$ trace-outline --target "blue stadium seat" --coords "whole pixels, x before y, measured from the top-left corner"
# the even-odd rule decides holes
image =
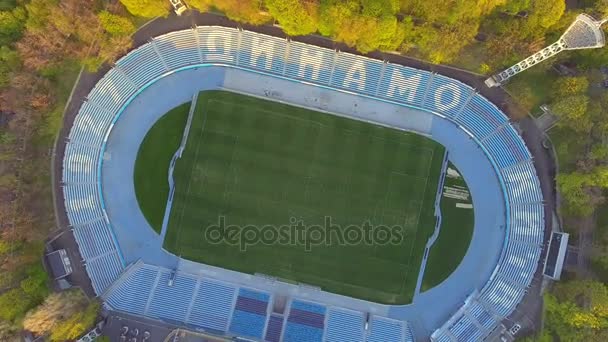
[[[339,342],[346,341],[355,342],[359,341],[363,342],[365,339],[365,330],[364,332],[365,319],[362,313],[343,309],[333,308],[329,310],[326,329],[325,342]]]
[[[238,61],[238,65],[281,75],[283,74],[285,67],[286,43],[285,39],[261,35],[247,31],[243,31],[241,39],[241,47]]]
[[[203,279],[200,283],[198,291],[193,300],[191,313],[187,322],[193,325],[224,332],[228,329],[228,325],[232,308],[236,294],[236,288],[230,285],[207,279]]]
[[[334,58],[335,64],[332,69],[330,85],[336,88],[344,89],[355,92],[371,95],[375,95],[376,91],[378,87],[382,68],[384,64],[380,61],[366,58],[346,53],[335,53]]]
[[[142,266],[135,265],[133,269],[129,269],[130,273],[123,275],[118,283],[114,284],[111,292],[108,297],[104,298],[106,302],[111,308],[133,314],[140,315],[144,315],[146,306],[151,292],[151,286],[156,280],[159,271],[157,267],[150,266],[146,265]]]
[[[158,37],[153,40],[162,56],[165,62],[171,71],[186,66],[198,64],[202,62],[202,57],[196,37],[196,30],[184,30],[182,31],[174,31]]]
[[[159,277],[156,285],[153,291],[148,310],[147,315],[163,320],[182,322],[186,322],[186,316],[194,295],[194,291],[197,280],[190,276],[180,273],[176,274],[172,286],[169,286],[169,281],[172,272],[168,270],[162,270]]]
[[[331,70],[330,66],[333,58],[333,50],[312,48],[310,45],[298,42],[289,42],[289,51],[285,75],[294,79],[298,79],[320,84],[328,85],[330,80]]]
[[[467,85],[456,80],[438,74],[434,74],[426,92],[426,97],[423,106],[428,109],[442,114],[449,117],[453,117],[457,115],[473,92],[473,89]]]
[[[199,26],[196,30],[201,52],[203,57],[203,60],[208,63],[223,63],[234,64],[237,59],[237,30],[228,28],[213,26]]]
[[[388,63],[383,74],[383,77],[380,81],[380,86],[377,93],[377,96],[395,101],[420,107],[422,106],[424,97],[430,77],[430,73],[426,71],[411,68]]]
[[[101,294],[112,286],[107,302],[111,307],[135,314],[147,314],[163,319],[181,321],[206,329],[235,332],[261,340],[266,325],[270,295],[247,289],[236,290],[236,286],[180,275],[179,285],[169,288],[164,285],[168,273],[149,265],[141,266],[122,276],[124,265],[110,225],[106,222],[103,204],[99,202],[98,166],[101,147],[120,109],[137,90],[150,81],[179,68],[204,62],[236,65],[315,84],[325,85],[435,111],[455,121],[481,142],[495,162],[503,179],[509,204],[509,235],[496,274],[485,286],[469,307],[471,315],[447,328],[460,340],[475,339],[480,336],[472,318],[486,328],[494,325],[497,320],[510,314],[521,299],[535,272],[540,253],[544,229],[544,211],[539,181],[529,151],[521,137],[501,110],[468,86],[450,78],[419,70],[317,47],[231,28],[217,27],[200,27],[164,34],[121,58],[94,87],[81,107],[68,136],[62,172],[67,215],[96,293]],[[325,328],[326,340],[338,340],[340,335],[359,340],[362,315],[294,299],[287,317],[274,315],[269,319],[286,341],[321,340]],[[414,340],[408,323],[372,316],[366,341]],[[445,331],[438,331],[435,341],[443,341],[446,337]],[[492,315],[483,308],[492,307]],[[276,340],[276,332],[267,336]],[[323,319],[327,314],[327,328]],[[181,304],[172,306],[174,300]]]
[[[406,335],[406,331],[407,327],[405,322],[398,321],[390,319],[377,316],[372,316],[369,322],[369,330],[367,340],[367,342],[401,341],[405,341]]]
[[[165,67],[162,60],[156,51],[152,43],[149,42],[132,51],[124,57],[116,62],[116,66],[139,88],[143,86],[148,82],[168,71]],[[141,62],[145,60],[145,64]]]
[[[271,315],[265,335],[265,341],[270,342],[280,342],[282,334],[283,329],[284,317],[280,315],[275,315]]]

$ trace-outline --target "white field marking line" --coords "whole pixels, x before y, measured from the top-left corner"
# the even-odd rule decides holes
[[[200,147],[200,144],[205,127],[207,116],[206,111],[201,111],[203,114],[203,122],[198,137],[196,150],[189,176],[186,195],[185,195],[181,210],[180,218],[178,222],[178,234],[176,239],[176,243],[181,246],[180,240],[182,228],[181,224],[182,224],[186,203],[190,193],[190,187],[192,179],[192,175],[198,160],[198,155]],[[203,105],[201,102],[201,106]]]
[[[418,234],[420,230],[419,224],[419,220],[421,213],[422,210],[424,206],[424,201],[426,194],[426,189],[428,185],[428,180],[430,172],[431,167],[433,163],[434,155],[434,149],[431,154],[431,156],[429,164],[427,170],[427,177],[425,181],[424,191],[423,194],[416,222],[416,232],[414,236],[414,244],[413,242],[410,248],[410,255],[408,261],[408,268],[407,275],[409,275],[410,269],[411,259],[412,261],[413,247],[415,246],[415,242]],[[407,280],[407,276],[403,282],[403,286],[405,286],[405,281]]]

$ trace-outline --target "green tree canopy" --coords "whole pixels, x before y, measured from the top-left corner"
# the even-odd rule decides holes
[[[545,294],[546,321],[545,328],[552,334],[559,337],[561,341],[605,341],[608,325],[608,288],[601,282],[590,280],[575,280],[557,283],[553,294]]]
[[[586,76],[580,76],[578,77],[561,77],[555,82],[553,86],[553,90],[552,94],[554,98],[558,99],[564,97],[582,94],[586,93],[589,87],[589,82]]]
[[[543,34],[545,30],[558,23],[565,11],[565,6],[566,2],[562,0],[532,0],[531,8],[530,9],[531,13],[526,22],[527,33],[530,35],[538,35]]]
[[[60,2],[57,0],[33,0],[28,3],[25,6],[27,10],[27,17],[26,26],[28,30],[39,30],[44,28],[51,13],[51,9],[56,6]]]
[[[317,31],[319,16],[319,7],[317,2],[311,1],[289,0],[266,0],[265,4],[272,16],[277,19],[285,32],[292,36],[309,34]]]
[[[0,45],[7,45],[19,39],[24,29],[24,25],[27,14],[24,8],[20,7],[16,7],[16,8],[12,10],[0,11]]]
[[[170,5],[169,1],[163,0],[119,0],[127,9],[130,13],[136,16],[144,17],[149,18],[158,17],[162,17],[167,16],[170,12]]]
[[[351,46],[356,46],[361,52],[369,52],[377,49],[390,50],[397,49],[402,43],[405,37],[407,28],[411,26],[411,21],[398,22],[396,16],[398,9],[397,3],[392,0],[322,0],[320,8],[319,32]]]
[[[93,326],[99,309],[98,302],[88,302],[87,298],[79,291],[75,290],[71,291],[58,293],[53,293],[45,299],[44,303],[28,313],[23,322],[25,328],[37,335],[51,335],[50,341],[62,341],[73,340],[81,336]]]
[[[10,81],[10,76],[11,72],[15,71],[20,65],[20,59],[18,53],[6,46],[0,46],[0,89],[8,85]]]
[[[590,98],[586,95],[575,95],[558,98],[551,106],[552,111],[561,118],[559,125],[566,126],[578,132],[589,132],[591,129],[593,124],[590,116],[588,110]]]
[[[459,54],[462,49],[472,41],[477,32],[478,24],[476,21],[463,22],[456,26],[443,25],[438,27],[435,25],[427,23],[414,28],[415,36],[414,41],[416,46],[431,62],[436,64],[453,61]]]
[[[592,197],[586,188],[591,184],[590,176],[579,172],[566,173],[562,172],[556,177],[556,181],[565,205],[564,209],[569,213],[578,216],[588,216],[593,212],[594,206],[592,203]]]
[[[128,36],[134,33],[136,30],[135,26],[128,18],[117,15],[104,10],[98,13],[99,20],[103,27],[106,32],[113,36]]]

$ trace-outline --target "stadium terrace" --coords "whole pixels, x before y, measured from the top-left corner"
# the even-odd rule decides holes
[[[283,336],[284,341],[320,341],[333,335],[336,342],[346,335],[349,341],[414,341],[416,336],[437,341],[478,340],[486,336],[518,306],[533,278],[540,257],[544,228],[543,198],[531,154],[515,128],[497,107],[466,84],[438,74],[247,31],[221,27],[201,26],[193,29],[172,32],[155,38],[119,60],[96,85],[83,104],[70,131],[64,157],[62,186],[67,215],[96,293],[104,300],[106,308],[173,322],[196,329],[228,336],[244,336],[258,340],[278,341],[277,336]],[[483,286],[471,290],[465,302],[461,297],[459,309],[444,313],[451,318],[429,328],[414,329],[415,322],[388,316],[403,309],[395,306],[382,313],[368,313],[323,302],[322,298],[333,295],[316,290],[321,299],[292,297],[281,315],[272,311],[274,296],[271,290],[216,279],[124,257],[116,229],[128,229],[114,225],[112,214],[108,211],[102,183],[102,166],[112,161],[107,152],[108,142],[126,108],[133,104],[136,97],[165,77],[202,68],[232,70],[361,97],[388,104],[430,113],[463,131],[481,149],[491,165],[500,188],[504,217],[497,219],[505,224],[500,232],[505,238],[497,262]],[[378,113],[367,115],[352,108],[349,117],[379,125],[398,128],[404,119],[396,113]],[[419,122],[420,134],[430,136],[430,128]],[[316,108],[329,111],[327,104],[319,103]],[[171,277],[175,278],[175,285],[167,286]]]
[[[470,93],[463,94],[462,89],[452,82],[439,85],[433,90],[432,94],[426,94],[429,83],[429,74],[417,72],[413,69],[404,69],[391,68],[387,71],[385,66],[380,67],[377,60],[367,60],[363,58],[357,58],[348,63],[336,63],[341,52],[337,51],[333,54],[333,59],[329,58],[327,51],[314,47],[303,46],[299,50],[297,59],[290,59],[295,65],[288,66],[285,57],[280,52],[288,53],[283,40],[278,43],[276,39],[260,36],[256,36],[251,39],[250,46],[250,64],[254,64],[260,69],[273,70],[290,67],[295,68],[297,76],[314,82],[327,83],[340,88],[358,93],[363,92],[368,94],[377,93],[381,89],[387,98],[402,102],[423,106],[428,101],[428,106],[440,112],[445,111],[461,106],[463,101],[467,99]],[[209,59],[239,64],[237,57],[240,51],[239,40],[232,36],[217,36],[209,35],[202,44],[207,46]],[[416,100],[421,98],[426,100],[422,102]]]

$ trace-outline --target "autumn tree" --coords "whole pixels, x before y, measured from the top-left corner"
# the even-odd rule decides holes
[[[20,59],[18,53],[6,46],[0,46],[0,89],[10,84],[10,75],[13,71],[18,69],[20,65]]]
[[[564,77],[557,80],[552,87],[551,97],[553,98],[551,105],[552,112],[561,118],[559,125],[565,126],[577,132],[582,133],[589,132],[593,124],[590,108],[590,99],[587,93],[589,86],[589,82],[585,76],[578,77]]]
[[[378,49],[385,50],[394,50],[400,47],[405,37],[407,23],[398,22],[396,15],[398,8],[398,2],[391,0],[349,0],[345,1],[335,0],[323,0],[320,6],[320,13],[319,32],[334,39],[345,43],[350,46],[356,46],[359,51],[366,52]]]
[[[299,0],[266,0],[265,4],[272,16],[277,19],[285,32],[292,36],[309,34],[317,31],[319,18],[319,2],[316,0],[307,0],[303,1]]]
[[[272,18],[261,9],[263,9],[261,0],[189,0],[188,5],[200,11],[206,11],[212,8],[222,11],[229,18],[236,21],[250,24],[257,25],[269,22]]]
[[[472,41],[477,31],[477,22],[472,21],[455,26],[443,25],[439,26],[430,24],[424,24],[414,28],[415,36],[414,41],[418,50],[424,54],[432,63],[443,63],[453,61],[459,54],[462,49]]]
[[[118,15],[111,13],[106,10],[104,10],[97,14],[97,15],[102,26],[104,30],[112,36],[128,36],[132,34],[136,31],[136,27],[128,18]]]
[[[589,87],[589,82],[586,76],[580,76],[578,77],[563,77],[558,79],[554,84],[552,88],[553,90],[551,95],[554,99],[558,99],[564,97],[583,94],[586,93]]]
[[[79,337],[94,325],[99,307],[96,302],[89,303],[85,296],[79,291],[67,291],[69,292],[53,293],[45,299],[44,303],[28,313],[23,322],[24,328],[40,336],[50,334],[52,341],[59,341],[72,340]]]
[[[163,0],[119,0],[127,9],[133,15],[147,18],[160,17],[164,17],[169,15],[170,11],[170,5],[169,1]]]
[[[588,109],[590,100],[588,96],[581,93],[580,95],[576,95],[560,98],[553,102],[551,108],[552,112],[557,115],[561,119],[559,123],[561,125],[565,125],[577,132],[584,133],[589,132],[593,124],[589,115]]]
[[[559,336],[561,341],[604,341],[608,334],[608,289],[605,284],[591,280],[576,280],[557,283],[552,294],[545,295],[546,320],[545,327],[551,335]]]
[[[25,9],[21,7],[17,7],[12,10],[0,10],[0,46],[9,44],[19,39],[23,31],[24,27],[24,23],[27,16]]]
[[[456,26],[462,21],[473,19],[478,20],[481,16],[489,13],[497,7],[508,2],[504,0],[472,0],[450,1],[442,2],[423,0],[412,0],[410,1],[402,1],[402,10],[406,13],[411,14],[428,22],[450,24]]]

